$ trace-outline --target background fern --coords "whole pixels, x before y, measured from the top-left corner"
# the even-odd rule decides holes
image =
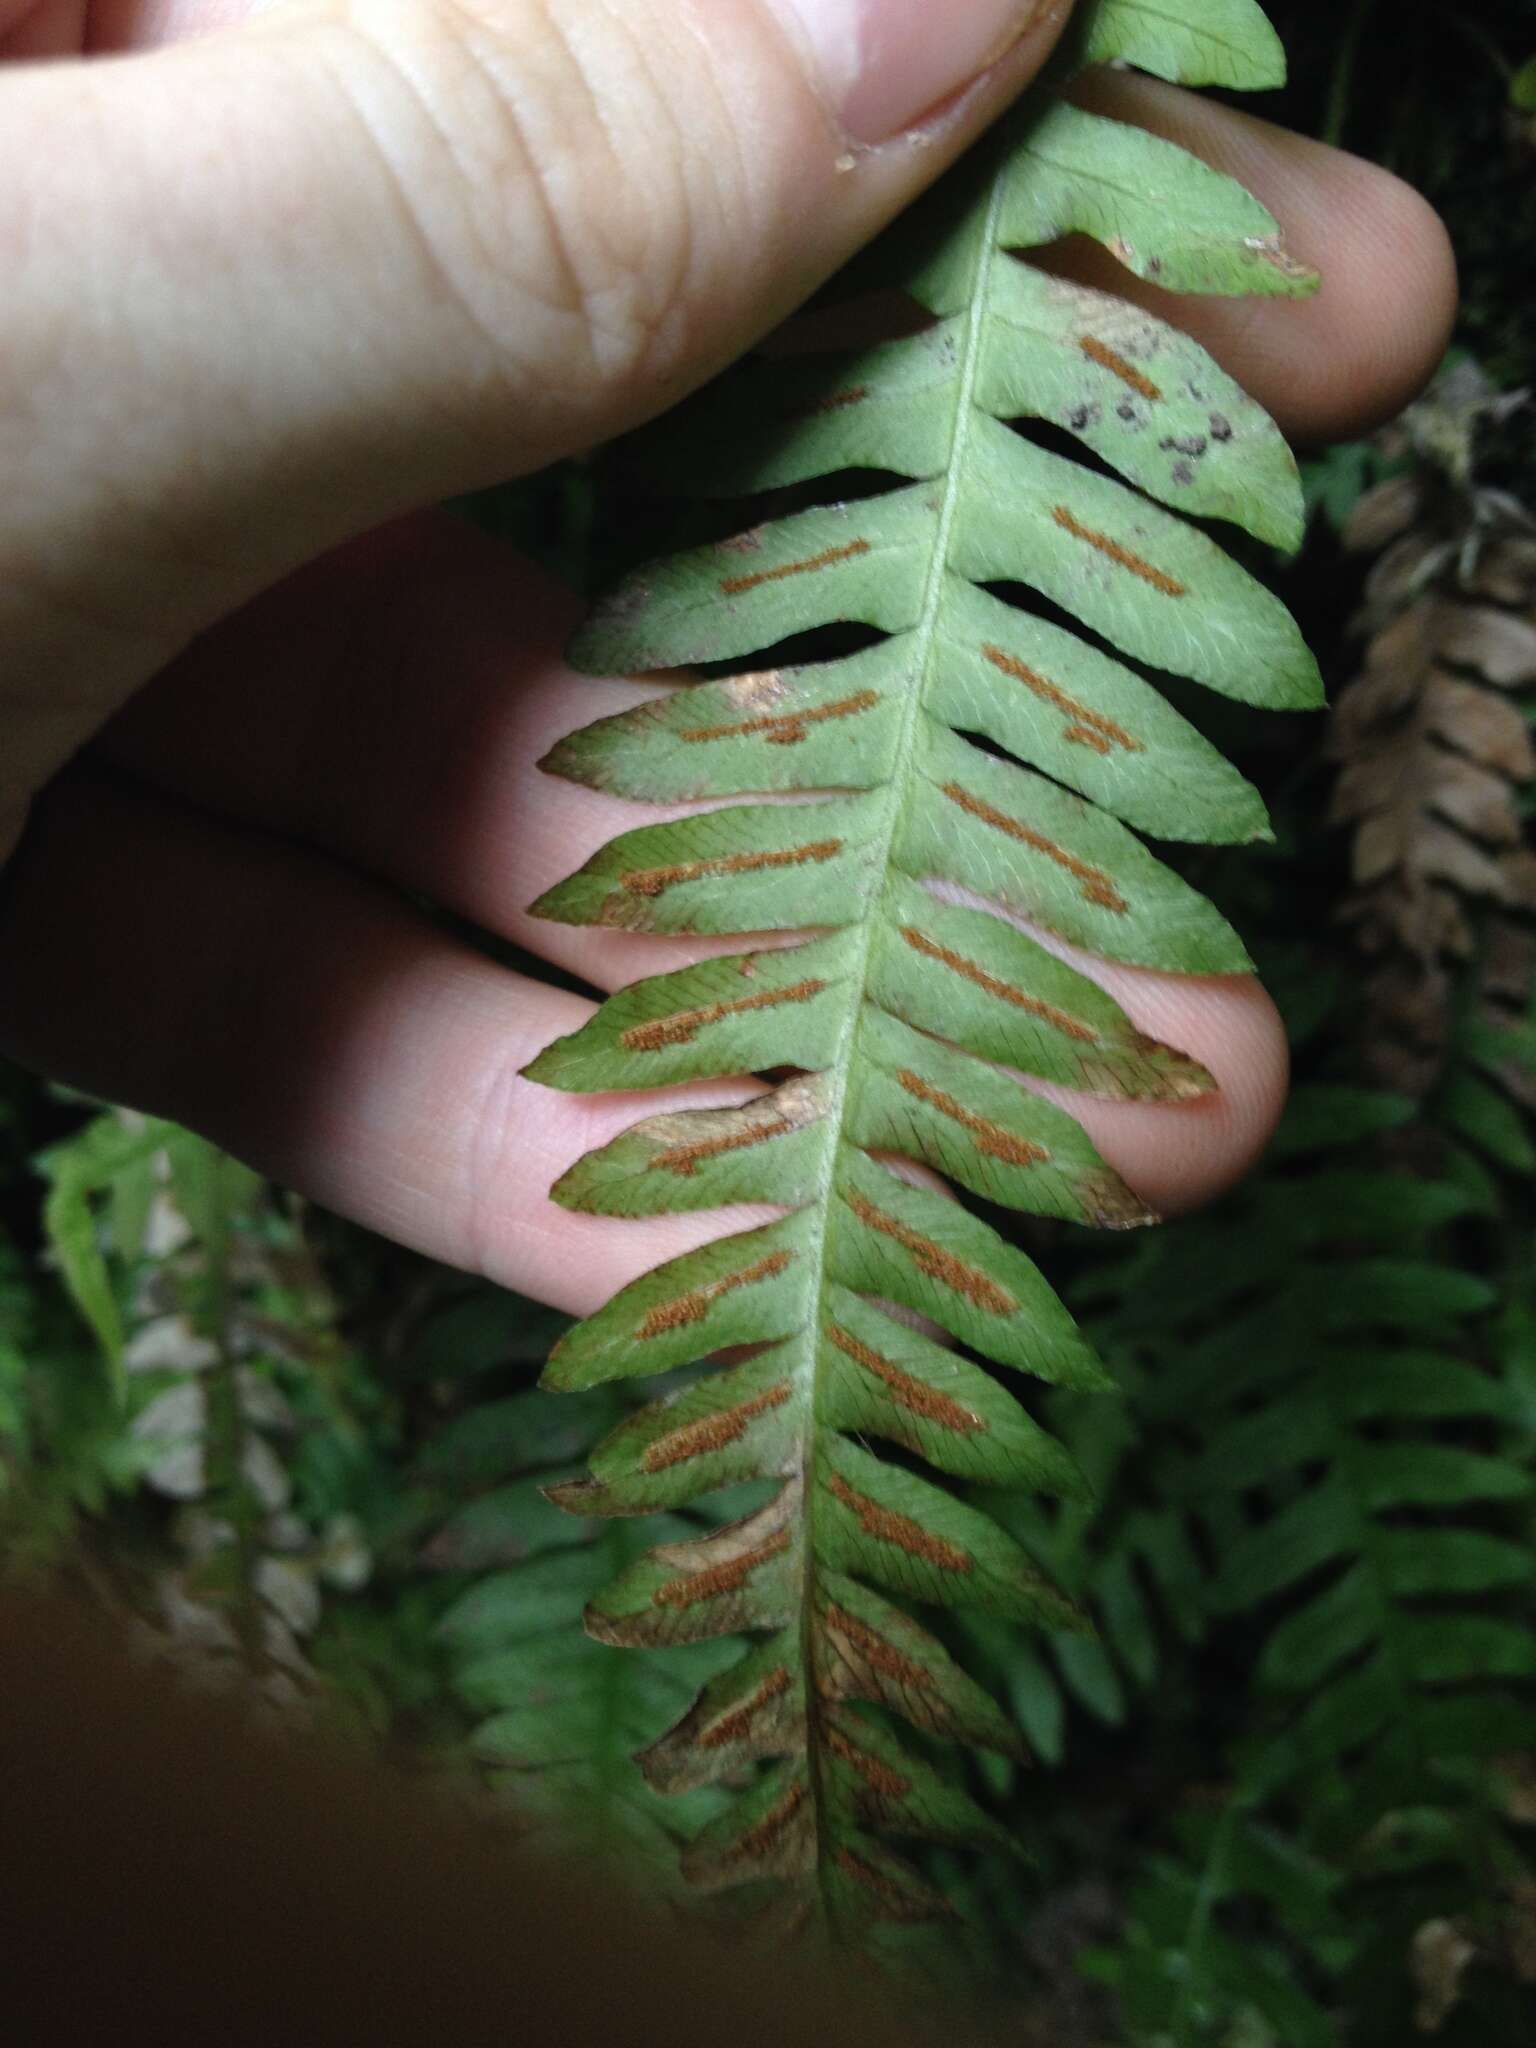
[[[1246,1197],[1247,1215],[1232,1219],[1251,1252],[1267,1223],[1272,1252],[1227,1290],[1188,1291],[1231,1246],[1206,1227],[1192,1229],[1146,1299],[1135,1275],[1110,1280],[1116,1336],[1148,1361],[1146,1423],[1172,1451],[1162,1475],[1213,1568],[1206,1595],[1212,1620],[1256,1630],[1254,1704],[1225,1764],[1221,1811],[1173,1831],[1179,1852],[1145,1890],[1134,1941],[1105,1967],[1155,2036],[1182,2012],[1171,2038],[1217,2039],[1245,2002],[1265,2013],[1279,2040],[1341,2040],[1325,1996],[1375,2002],[1375,2039],[1400,2039],[1413,2023],[1408,1959],[1419,1930],[1452,1916],[1477,1932],[1470,1949],[1514,1984],[1528,1863],[1509,1777],[1536,1730],[1532,1692],[1530,1453],[1524,1391],[1487,1322],[1494,1291],[1448,1261],[1474,1206],[1453,1182],[1412,1184],[1356,1166],[1363,1140],[1337,1134],[1321,1151],[1313,1107],[1338,1120],[1338,1097],[1297,1104],[1304,1144]],[[1261,1954],[1278,1940],[1292,1959],[1280,1992],[1234,1968],[1234,1928]],[[1400,1125],[1407,1105],[1360,1097],[1357,1110]],[[1259,1878],[1278,1856],[1289,1892]],[[1180,1278],[1187,1307],[1161,1320]],[[1295,2016],[1309,1987],[1318,2009],[1304,2024]],[[1181,1895],[1198,1920],[1176,1929]]]
[[[615,1658],[581,1631],[582,1609],[646,1547],[626,1522],[595,1528],[559,1512],[546,1498],[545,1486],[569,1479],[594,1438],[632,1412],[622,1399],[601,1392],[567,1415],[536,1393],[525,1393],[473,1407],[433,1439],[414,1471],[424,1504],[457,1503],[420,1553],[428,1569],[473,1577],[436,1624],[453,1695],[476,1723],[468,1747],[491,1789],[506,1796],[521,1825],[549,1831],[563,1852],[593,1853],[631,1868],[651,1892],[676,1886],[680,1843],[718,1814],[722,1800],[707,1790],[677,1799],[663,1799],[634,1768],[632,1755],[687,1709],[693,1693],[739,1654],[739,1643],[705,1644],[671,1654]],[[662,1540],[698,1538],[701,1524],[675,1518]]]

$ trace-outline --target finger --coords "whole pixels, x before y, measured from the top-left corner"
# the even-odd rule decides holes
[[[1175,315],[1189,314],[1235,375],[1247,383],[1296,439],[1319,440],[1357,434],[1391,414],[1421,385],[1444,350],[1455,305],[1455,262],[1442,224],[1417,194],[1378,167],[1134,74],[1109,72],[1085,80],[1077,96],[1105,113],[1137,122],[1184,145],[1258,192],[1282,219],[1293,249],[1324,274],[1324,293],[1298,320],[1294,306],[1175,303]],[[176,37],[252,12],[251,0],[114,0],[93,10],[93,36],[104,47]],[[1066,261],[1114,289],[1126,276],[1103,252],[1081,244]],[[1168,295],[1130,280],[1129,293],[1161,311],[1170,311]],[[35,20],[58,10],[22,8]]]
[[[270,9],[281,0],[88,0],[87,47],[93,51],[116,51],[154,46],[234,26]]]
[[[1037,930],[1030,934],[1106,989],[1138,1028],[1156,1041],[1178,1047],[1206,1066],[1216,1083],[1215,1093],[1178,1105],[1105,1100],[1033,1082],[1028,1084],[1073,1116],[1128,1185],[1160,1216],[1173,1216],[1206,1205],[1245,1177],[1265,1151],[1284,1110],[1289,1080],[1289,1048],[1284,1025],[1266,989],[1251,976],[1203,977],[1151,973],[1084,955]]]
[[[1251,189],[1278,219],[1292,254],[1321,273],[1321,290],[1309,301],[1223,299],[1171,294],[1135,278],[1098,246],[1077,242],[1059,249],[1051,265],[1136,301],[1200,339],[1235,378],[1268,408],[1291,438],[1308,442],[1352,438],[1397,412],[1428,380],[1448,344],[1456,307],[1456,263],[1445,228],[1425,200],[1390,173],[1342,152],[1188,93],[1128,73],[1096,72],[1074,94],[1098,112],[1139,125],[1178,143]]]
[[[567,1214],[545,1191],[580,1156],[661,1105],[654,1095],[573,1098],[522,1080],[519,1070],[552,1038],[581,1027],[592,1006],[486,963],[387,892],[320,858],[75,774],[45,800],[0,912],[0,1049],[84,1088],[190,1125],[285,1184],[419,1251],[581,1315],[653,1266],[729,1229],[749,1229],[775,1212],[742,1208],[702,1216],[620,1221]],[[741,1101],[740,1082],[667,1092],[666,1107]]]
[[[86,66],[24,66],[0,79],[0,181],[6,296],[0,370],[0,631],[15,673],[50,678],[52,706],[82,679],[101,702],[134,686],[200,626],[335,541],[393,513],[537,467],[663,410],[783,316],[947,165],[1030,79],[1058,34],[1066,7],[1041,0],[976,0],[957,10],[907,0],[486,0],[367,0],[342,10],[309,0],[219,34]],[[20,757],[36,779],[71,741],[68,721]]]
[[[593,1220],[554,1207],[544,1190],[578,1158],[656,1106],[657,1097],[568,1097],[521,1080],[520,1068],[548,1039],[579,1027],[590,1007],[485,963],[380,890],[321,860],[178,811],[144,794],[94,786],[77,774],[52,794],[0,915],[0,1046],[19,1060],[40,1059],[77,1085],[193,1126],[282,1182],[400,1242],[576,1314],[587,1314],[639,1275],[726,1230],[751,1228],[774,1212],[749,1206],[692,1217]],[[668,1105],[739,1100],[740,1084],[668,1092]]]
[[[328,850],[452,908],[606,990],[697,958],[701,943],[552,925],[528,916],[527,905],[618,833],[677,810],[627,803],[548,778],[535,765],[574,725],[643,702],[653,687],[573,676],[558,656],[572,613],[572,599],[500,547],[447,522],[425,521],[381,536],[272,595],[210,639],[115,723],[104,740],[116,761],[147,779]],[[1219,1100],[1157,1108],[1076,1098],[1067,1105],[1150,1205],[1167,1213],[1207,1199],[1243,1172],[1267,1139],[1285,1093],[1285,1041],[1272,1006],[1254,981],[1145,975],[1072,954],[1073,963],[1105,984],[1142,1029],[1199,1057],[1221,1084]]]
[[[1311,442],[1357,436],[1394,413],[1425,383],[1448,343],[1456,302],[1456,264],[1444,227],[1426,203],[1400,180],[1376,166],[1212,102],[1127,72],[1100,72],[1084,80],[1075,95],[1101,112],[1140,124],[1183,145],[1254,190],[1280,218],[1292,250],[1324,276],[1321,296],[1307,304],[1179,300],[1133,279],[1096,245],[1077,243],[1060,264],[1082,278],[1128,294],[1198,333],[1295,439]],[[118,0],[116,37],[177,34],[207,23],[214,0]],[[233,12],[247,0],[227,0]]]
[[[88,0],[0,0],[0,58],[9,61],[56,57],[79,50],[83,36]]]

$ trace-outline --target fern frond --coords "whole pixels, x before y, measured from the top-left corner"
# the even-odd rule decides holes
[[[1300,1183],[1282,1170],[1253,1189],[1229,1221],[1194,1223],[1164,1250],[1156,1288],[1122,1273],[1115,1340],[1132,1346],[1149,1366],[1150,1412],[1198,1445],[1180,1480],[1184,1501],[1219,1561],[1211,1597],[1215,1613],[1267,1613],[1271,1623],[1257,1672],[1272,1718],[1250,1741],[1246,1780],[1253,1796],[1304,1796],[1330,1849],[1358,1856],[1382,1818],[1401,1808],[1469,1814],[1468,1769],[1536,1743],[1536,1641],[1530,1625],[1536,1558],[1523,1524],[1534,1480],[1515,1441],[1517,1410],[1508,1382],[1479,1359],[1478,1323],[1498,1299],[1490,1284],[1448,1262],[1444,1232],[1473,1206],[1463,1188],[1355,1167],[1348,1152],[1350,1104],[1362,1129],[1369,1097],[1331,1088],[1301,1094],[1287,1150],[1309,1156]],[[1377,1097],[1379,1129],[1394,1106]]]
[[[1327,1982],[1351,1956],[1353,1944],[1338,1905],[1339,1879],[1326,1866],[1267,1825],[1232,1792],[1219,1811],[1189,1814],[1180,1821],[1172,1849],[1149,1858],[1128,1902],[1125,1927],[1118,1943],[1080,1958],[1085,1973],[1114,1988],[1128,2048],[1165,2048],[1165,2044],[1253,2039],[1297,2048],[1338,2048],[1342,2038],[1335,2015],[1316,1997],[1306,1975]],[[1242,1910],[1241,1932],[1229,1925],[1234,1905]],[[1263,1931],[1255,1927],[1256,1907],[1263,1912]],[[1324,1966],[1304,1969],[1316,1957]]]
[[[969,1615],[963,1623],[965,1640],[998,1684],[1038,1758],[1055,1766],[1067,1756],[1070,1714],[1079,1707],[1098,1723],[1119,1728],[1147,1704],[1170,1667],[1170,1644],[1197,1646],[1209,1633],[1211,1564],[1193,1540],[1183,1496],[1160,1485],[1163,1454],[1144,1442],[1135,1423],[1132,1399],[1115,1418],[1106,1417],[1100,1403],[1056,1393],[1045,1402],[1044,1419],[1078,1461],[1094,1489],[1092,1498],[1050,1501],[1037,1494],[1012,1492],[991,1509],[1037,1563],[1092,1618],[1093,1634],[1057,1632],[1032,1646],[1005,1625]]]
[[[1248,955],[1224,919],[1134,836],[1241,843],[1267,831],[1260,798],[1133,664],[1175,672],[1249,703],[1289,709],[1319,701],[1316,670],[1284,608],[1184,513],[1292,543],[1302,516],[1295,468],[1275,427],[1193,343],[1143,311],[1028,268],[1012,252],[1082,231],[1140,275],[1181,291],[1293,293],[1308,288],[1267,214],[1240,188],[1162,140],[1045,95],[876,260],[927,316],[924,332],[834,363],[768,362],[667,428],[671,476],[697,491],[729,496],[873,469],[896,479],[874,495],[805,509],[640,572],[598,609],[575,643],[577,666],[605,673],[746,660],[752,672],[681,689],[562,741],[548,770],[638,800],[797,796],[697,811],[623,835],[534,907],[556,921],[659,934],[821,933],[720,958],[626,989],[528,1070],[546,1085],[590,1092],[790,1069],[791,1078],[731,1110],[654,1116],[575,1169],[555,1191],[571,1208],[620,1215],[770,1203],[788,1214],[669,1264],[628,1288],[557,1348],[547,1382],[570,1390],[686,1366],[730,1345],[767,1347],[621,1426],[560,1503],[586,1515],[644,1515],[749,1477],[779,1482],[773,1501],[736,1527],[653,1551],[592,1605],[588,1627],[615,1645],[687,1644],[749,1629],[764,1640],[645,1761],[655,1783],[700,1785],[768,1767],[689,1859],[700,1881],[809,1880],[834,1919],[925,1915],[936,1901],[878,1838],[986,1836],[987,1819],[864,1708],[902,1717],[930,1735],[1017,1753],[1020,1738],[900,1601],[961,1607],[1058,1631],[1083,1628],[1082,1613],[998,1524],[913,1469],[919,1461],[962,1479],[1069,1495],[1083,1485],[1069,1456],[977,1358],[1050,1386],[1097,1390],[1109,1380],[1034,1265],[977,1214],[886,1163],[892,1156],[944,1175],[981,1201],[1103,1226],[1150,1220],[1075,1124],[1020,1078],[1106,1095],[1180,1101],[1212,1086],[1193,1060],[1146,1038],[1051,943],[1174,972],[1240,972]],[[1247,3],[1155,11],[1122,0],[1084,13],[1090,49],[1208,76],[1223,23],[1262,71],[1272,47]],[[786,666],[771,650],[810,631],[868,628],[853,653]],[[1092,460],[1070,459],[1008,424],[1023,417],[1075,438]],[[920,1336],[891,1310],[927,1319],[965,1351]],[[998,593],[1022,585],[1078,629]]]
[[[672,1884],[681,1841],[718,1814],[723,1796],[707,1788],[686,1799],[663,1800],[634,1769],[633,1752],[742,1649],[728,1642],[697,1645],[689,1653],[616,1658],[580,1631],[582,1609],[646,1545],[627,1523],[594,1533],[552,1507],[545,1493],[600,1431],[631,1411],[621,1395],[600,1393],[572,1418],[535,1394],[523,1393],[471,1407],[429,1443],[411,1475],[424,1505],[457,1497],[458,1505],[434,1530],[421,1556],[431,1570],[470,1576],[435,1628],[453,1697],[472,1722],[467,1752],[522,1826],[557,1837],[562,1855],[591,1851],[650,1887]],[[699,1536],[704,1523],[676,1520],[664,1533],[676,1540]]]
[[[1356,629],[1367,642],[1363,669],[1342,691],[1333,717],[1330,751],[1340,766],[1331,817],[1352,832],[1352,888],[1342,909],[1364,958],[1365,987],[1356,1022],[1362,1051],[1377,1079],[1420,1097],[1451,1062],[1464,962],[1480,959],[1478,1006],[1488,1027],[1507,1025],[1509,1005],[1525,1008],[1534,969],[1530,919],[1536,908],[1536,870],[1525,821],[1536,764],[1524,694],[1536,680],[1536,517],[1515,498],[1478,482],[1480,443],[1524,397],[1497,393],[1472,363],[1463,361],[1381,438],[1384,450],[1412,452],[1413,467],[1377,485],[1359,501],[1345,529],[1346,546],[1374,557]],[[1482,1081],[1456,1075],[1457,1122],[1473,1140],[1506,1153],[1518,1113]],[[1535,1163],[1527,1142],[1514,1141],[1521,1171]],[[1502,1079],[1519,1063],[1506,1049]],[[1532,1100],[1529,1078],[1516,1091]]]
[[[208,1688],[246,1688],[261,1711],[284,1721],[317,1720],[333,1703],[311,1653],[333,1592],[359,1592],[372,1575],[373,1555],[359,1520],[347,1507],[322,1510],[302,1477],[307,1426],[339,1414],[334,1305],[278,1200],[253,1172],[188,1130],[129,1110],[97,1115],[38,1158],[50,1190],[43,1214],[53,1261],[101,1356],[97,1373],[66,1352],[66,1373],[56,1375],[47,1353],[28,1360],[29,1405],[40,1427],[31,1458],[47,1481],[19,1504],[35,1522],[34,1563],[46,1557],[59,1503],[99,1522],[114,1495],[132,1495],[140,1541],[159,1524],[168,1540],[158,1558],[151,1544],[112,1592],[125,1606],[140,1646]],[[0,1365],[5,1364],[4,1289],[0,1283]]]

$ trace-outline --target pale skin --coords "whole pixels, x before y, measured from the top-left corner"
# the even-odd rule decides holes
[[[546,579],[431,505],[590,446],[681,398],[784,316],[991,122],[1032,78],[1061,24],[1053,14],[924,132],[853,158],[759,0],[473,0],[258,7],[231,0],[0,1],[0,476],[0,860],[33,820],[0,900],[0,1050],[58,1077],[192,1124],[281,1180],[419,1249],[580,1314],[656,1263],[755,1214],[618,1223],[570,1217],[544,1196],[563,1169],[664,1099],[564,1097],[520,1080],[519,1068],[592,1006],[488,963],[438,929],[411,899],[427,897],[605,990],[692,958],[688,945],[539,924],[524,907],[619,831],[662,814],[551,781],[533,765],[561,733],[645,695],[641,685],[574,678],[559,657],[573,607]],[[1098,104],[1173,135],[1256,190],[1327,284],[1313,302],[1162,301],[1303,443],[1356,434],[1412,397],[1444,348],[1456,292],[1445,234],[1422,202],[1379,170],[1169,88],[1118,77],[1097,83]],[[1286,1053],[1274,1009],[1255,982],[1162,977],[1086,962],[1144,1028],[1206,1062],[1220,1097],[1176,1108],[1073,1101],[1106,1156],[1154,1207],[1171,1212],[1211,1198],[1252,1164],[1283,1103]],[[733,1100],[740,1085],[669,1094],[666,1103]]]

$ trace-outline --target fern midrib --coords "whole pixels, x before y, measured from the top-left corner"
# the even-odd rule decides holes
[[[1207,1989],[1200,1972],[1204,1951],[1219,1904],[1231,1889],[1227,1868],[1240,1823],[1248,1817],[1243,1799],[1233,1795],[1222,1814],[1207,1853],[1190,1906],[1182,1949],[1185,1965],[1172,2022],[1171,2039],[1176,2042],[1187,2039],[1197,2003]]]
[[[978,411],[976,400],[1006,184],[1006,168],[994,174],[977,251],[966,336],[957,379],[954,427],[922,615],[910,630],[918,654],[888,785],[888,813],[879,883],[863,925],[862,940],[849,980],[851,999],[833,1065],[836,1093],[827,1117],[831,1135],[819,1198],[823,1214],[813,1292],[807,1371],[810,1383],[808,1441],[803,1458],[802,1538],[805,1575],[801,1619],[801,1651],[806,1683],[807,1769],[816,1831],[818,1880],[827,1866],[826,1813],[816,1723],[820,1707],[815,1585],[815,1506],[824,1393],[819,1337],[830,1315],[828,1265],[836,1228],[835,1183],[845,1145],[849,1086],[855,1047],[869,997],[870,967],[906,791],[926,705],[950,563],[950,551],[964,481],[966,448]]]
[[[1424,1746],[1417,1708],[1421,1692],[1417,1674],[1403,1643],[1400,1629],[1401,1601],[1392,1592],[1383,1554],[1377,1517],[1369,1508],[1359,1472],[1359,1438],[1356,1426],[1340,1405],[1336,1381],[1331,1374],[1323,1373],[1322,1399],[1342,1446],[1337,1467],[1343,1478],[1357,1526],[1360,1561],[1365,1568],[1379,1621],[1381,1647],[1395,1687],[1404,1704],[1415,1769],[1427,1782],[1434,1762]],[[1319,1694],[1337,1679],[1326,1676],[1319,1688]]]

